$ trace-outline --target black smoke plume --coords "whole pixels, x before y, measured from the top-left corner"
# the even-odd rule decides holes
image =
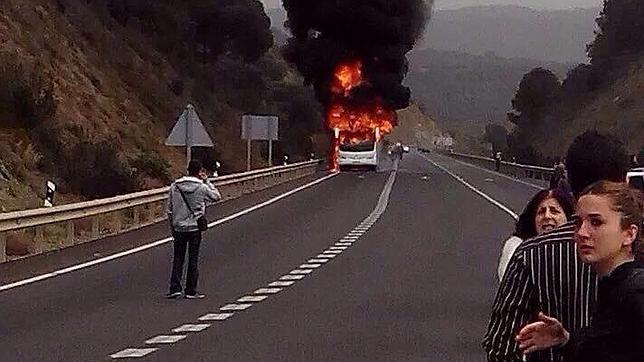
[[[378,98],[385,107],[396,110],[408,107],[410,98],[410,90],[401,84],[408,70],[406,55],[413,47],[423,32],[431,11],[434,0],[282,0],[288,15],[287,25],[292,34],[285,48],[285,56],[288,61],[295,64],[307,83],[314,85],[318,99],[328,105],[332,97],[329,86],[335,68],[341,61],[360,60],[363,64],[363,77],[368,83],[353,90],[350,99],[357,103],[368,102]]]

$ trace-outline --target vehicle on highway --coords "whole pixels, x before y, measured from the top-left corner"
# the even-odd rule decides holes
[[[640,168],[635,168],[630,170],[627,174],[628,183],[632,186],[641,190],[644,191],[644,167],[638,167]]]
[[[379,160],[380,146],[381,145],[380,138],[379,129],[375,127],[373,136],[363,140],[348,142],[342,142],[340,143],[337,157],[338,165],[341,170],[352,168],[366,168],[373,171],[377,170]]]

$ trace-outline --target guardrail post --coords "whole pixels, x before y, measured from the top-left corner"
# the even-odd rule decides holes
[[[66,245],[73,245],[74,243],[75,229],[75,225],[73,220],[71,220],[66,222],[66,237],[65,241]]]
[[[41,244],[45,242],[44,233],[44,227],[42,226],[38,226],[35,228],[34,247],[34,254],[36,254],[41,253],[43,249],[43,245]]]
[[[0,263],[6,262],[7,257],[6,254],[6,233],[0,233]]]
[[[94,216],[93,218],[92,216],[92,228],[91,235],[94,240],[100,236],[99,223],[99,218],[98,216]]]
[[[115,231],[114,229],[115,234],[119,234],[122,230],[123,229],[122,224],[122,213],[120,212],[116,212],[115,215]]]
[[[139,225],[140,223],[140,211],[139,207],[134,207],[133,209],[133,213],[134,225],[135,227]]]

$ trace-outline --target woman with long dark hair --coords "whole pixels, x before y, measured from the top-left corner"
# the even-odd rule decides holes
[[[644,197],[641,191],[631,188],[627,184],[607,181],[601,181],[591,186],[583,192],[577,204],[576,211],[577,215],[575,237],[578,255],[583,262],[590,264],[600,277],[597,303],[590,325],[573,335],[566,331],[558,320],[540,313],[537,321],[522,328],[516,338],[522,351],[527,354],[540,350],[553,347],[563,347],[569,361],[636,362],[644,361],[644,256],[642,246],[642,229],[644,221]]]
[[[498,268],[498,275],[500,281],[505,273],[507,265],[515,250],[523,240],[529,239],[554,229],[559,226],[567,222],[574,210],[573,199],[569,193],[560,189],[540,190],[530,201],[520,216],[515,227],[515,231],[512,235],[504,244],[504,245]]]

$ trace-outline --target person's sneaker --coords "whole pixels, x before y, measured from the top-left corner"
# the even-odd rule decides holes
[[[166,294],[166,298],[169,299],[174,299],[178,298],[183,294],[180,292],[173,292]]]
[[[196,294],[186,294],[185,297],[187,299],[202,299],[206,297],[204,294],[198,293],[194,293]]]

